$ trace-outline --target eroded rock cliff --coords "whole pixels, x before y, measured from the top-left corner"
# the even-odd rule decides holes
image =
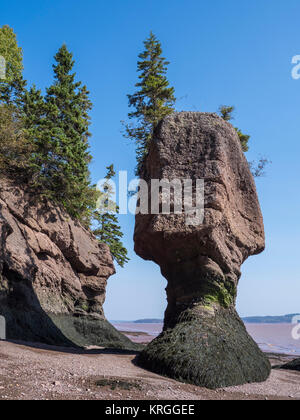
[[[241,275],[240,267],[247,258],[264,250],[265,243],[263,221],[254,182],[234,128],[215,114],[182,112],[173,114],[162,121],[155,134],[142,176],[150,187],[151,179],[167,180],[204,179],[205,219],[198,225],[187,224],[186,214],[137,214],[134,239],[136,253],[146,260],[152,260],[160,265],[162,273],[168,281],[167,292],[168,306],[165,315],[164,332],[141,353],[139,363],[157,372],[199,385],[213,388],[265,380],[270,372],[270,364],[256,344],[249,336],[235,309],[237,286]],[[160,205],[167,198],[160,194]],[[177,203],[172,202],[171,209]]]
[[[59,207],[38,199],[30,192],[10,181],[0,180],[0,313],[6,320],[7,338],[59,345],[78,346],[105,346],[123,348],[134,348],[133,344],[105,320],[103,309],[107,280],[115,271],[113,261],[108,247],[98,242],[89,231],[73,220]]]

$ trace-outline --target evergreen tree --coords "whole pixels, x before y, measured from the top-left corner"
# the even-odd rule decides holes
[[[0,54],[5,60],[5,78],[0,80],[0,104],[13,105],[20,106],[22,102],[22,99],[26,83],[23,78],[22,71],[23,73],[23,58],[22,49],[18,46],[16,36],[12,28],[7,25],[0,28]]]
[[[87,88],[75,80],[75,74],[71,73],[74,65],[73,56],[64,44],[55,56],[56,63],[53,67],[55,80],[53,85],[47,89],[45,100],[45,117],[42,125],[44,129],[44,137],[40,143],[38,161],[42,162],[42,185],[49,191],[53,191],[53,197],[63,205],[72,217],[78,217],[87,223],[92,208],[96,199],[95,189],[90,186],[89,164],[91,160],[88,139],[90,135],[89,130],[90,119],[89,115],[92,105],[89,99]]]
[[[232,113],[234,112],[235,108],[234,106],[229,106],[221,105],[219,108],[219,112],[221,116],[225,121],[229,121],[233,119]]]
[[[45,116],[45,101],[40,89],[39,91],[34,84],[29,90],[24,93],[22,108],[22,117],[24,130],[33,147],[33,151],[29,160],[29,166],[30,170],[28,174],[30,180],[31,186],[37,188],[46,187],[46,183],[41,181],[45,178],[47,163],[49,159],[50,148],[47,140],[48,138],[47,126]]]
[[[116,214],[119,210],[116,204],[112,199],[112,190],[109,182],[115,175],[114,167],[112,165],[107,168],[106,182],[104,186],[104,192],[100,193],[99,205],[98,209],[94,213],[94,221],[99,225],[93,232],[100,242],[107,244],[110,248],[111,253],[113,257],[122,268],[129,260],[127,256],[127,251],[121,240],[123,234],[120,229],[121,229],[118,223],[118,218]]]
[[[219,112],[221,116],[224,120],[229,122],[233,119],[234,119],[232,114],[235,110],[235,106],[227,106],[223,105],[219,107]],[[250,136],[243,133],[239,128],[235,127],[241,143],[243,151],[246,152],[250,149],[248,143],[250,139]]]
[[[33,85],[27,92],[24,88],[25,82],[18,85],[18,81],[22,81],[22,51],[17,47],[15,35],[9,27],[0,28],[0,51],[6,58],[8,65],[7,79],[0,85],[0,171],[2,175],[15,177],[33,187],[39,196],[44,196],[63,205],[71,217],[78,218],[88,229],[92,223],[99,222],[95,233],[99,241],[109,244],[114,259],[122,266],[128,261],[127,252],[121,241],[123,235],[118,224],[118,219],[112,209],[119,210],[110,199],[109,185],[105,194],[107,198],[102,209],[95,210],[97,200],[101,195],[90,183],[89,165],[91,158],[89,151],[89,112],[92,106],[87,88],[75,80],[75,75],[72,71],[74,64],[73,57],[64,44],[55,56],[54,74],[55,82],[48,88],[45,96]],[[107,182],[115,175],[112,164],[108,169]],[[17,86],[22,87],[18,91]],[[110,207],[106,207],[107,202]]]
[[[19,181],[26,182],[30,169],[29,164],[30,158],[33,152],[33,146],[24,131],[22,121],[18,116],[15,109],[6,105],[1,105],[0,108],[0,175],[6,177],[10,177]]]
[[[236,130],[241,143],[242,149],[245,153],[246,152],[249,150],[249,146],[248,143],[250,139],[250,136],[243,133],[239,128],[235,127]]]
[[[39,127],[41,125],[45,115],[45,105],[44,98],[41,91],[37,89],[34,84],[29,90],[24,93],[22,110],[23,116],[23,120],[25,129],[30,129]]]
[[[271,163],[267,158],[260,158],[258,162],[252,161],[248,163],[253,176],[256,177],[261,177],[265,175],[265,169],[268,164]],[[227,106],[223,105],[219,107],[219,112],[221,116],[225,121],[229,121],[233,119],[232,113],[234,112],[235,108],[234,106]],[[235,127],[235,129],[239,137],[243,151],[246,152],[250,149],[248,143],[250,139],[250,136],[243,133],[239,128]]]
[[[139,60],[137,65],[139,76],[139,81],[135,86],[139,89],[133,94],[128,96],[129,102],[129,106],[136,109],[128,114],[129,119],[135,119],[135,124],[126,124],[125,137],[134,140],[136,144],[136,149],[137,163],[136,174],[139,175],[145,158],[148,152],[150,143],[153,136],[154,130],[160,120],[174,111],[175,98],[174,95],[174,88],[170,87],[166,75],[169,62],[162,56],[162,45],[151,31],[150,35],[144,43],[145,49],[139,56]]]

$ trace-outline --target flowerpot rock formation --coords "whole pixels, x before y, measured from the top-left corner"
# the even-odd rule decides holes
[[[270,373],[270,363],[247,332],[235,309],[238,282],[241,276],[240,267],[249,256],[261,253],[264,249],[265,243],[263,220],[257,196],[255,184],[237,134],[233,126],[215,114],[192,112],[181,112],[168,116],[158,126],[146,160],[141,178],[148,182],[150,203],[151,180],[188,180],[204,180],[204,219],[199,223],[187,223],[187,214],[137,214],[134,238],[136,253],[145,260],[151,260],[158,264],[168,283],[166,291],[168,304],[165,315],[164,331],[143,350],[138,358],[140,365],[158,373],[186,382],[215,389],[216,388],[266,380]],[[161,205],[166,200],[165,192],[161,192],[159,200]],[[176,206],[174,192],[171,196],[171,209]]]

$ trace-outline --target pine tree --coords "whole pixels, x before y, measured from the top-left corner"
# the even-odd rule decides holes
[[[250,139],[250,136],[243,133],[239,128],[235,127],[236,130],[241,143],[242,149],[245,153],[246,152],[249,150],[249,146],[248,143]]]
[[[219,112],[221,116],[224,120],[228,122],[235,118],[232,115],[235,110],[235,106],[227,106],[223,105],[219,107]],[[237,133],[241,143],[243,151],[246,152],[250,149],[248,143],[250,139],[250,136],[243,133],[239,128],[235,127],[235,129]]]
[[[43,122],[44,132],[44,137],[39,150],[39,159],[43,162],[42,183],[48,191],[52,191],[55,199],[65,206],[71,216],[80,218],[88,223],[89,213],[96,199],[95,189],[90,186],[89,164],[91,160],[88,139],[90,135],[89,130],[90,119],[89,115],[92,105],[89,99],[87,88],[75,80],[75,74],[71,73],[74,65],[73,56],[64,44],[55,56],[56,63],[53,67],[55,80],[54,84],[48,88],[45,100],[45,118]]]
[[[234,112],[235,108],[236,107],[232,106],[221,105],[219,108],[219,112],[221,116],[225,121],[229,121],[233,119],[232,113]]]
[[[45,117],[45,101],[40,89],[39,91],[34,84],[27,92],[26,90],[23,97],[22,112],[22,118],[24,130],[28,139],[29,139],[32,145],[32,153],[29,160],[28,178],[32,187],[38,188],[45,187],[45,183],[42,182],[46,172],[46,168],[48,160],[49,146],[48,142],[45,140],[48,138],[47,133]]]
[[[15,32],[7,25],[0,28],[0,56],[5,59],[5,78],[0,80],[0,104],[20,106],[22,102],[26,82],[23,78],[23,58],[22,49],[18,45]]]
[[[135,124],[126,124],[125,133],[125,137],[134,140],[136,144],[136,151],[137,163],[136,174],[139,175],[142,168],[145,157],[148,152],[155,128],[161,119],[170,114],[174,111],[175,98],[174,95],[174,88],[170,87],[166,75],[169,62],[162,56],[162,45],[151,31],[150,35],[144,43],[145,49],[139,56],[139,60],[137,65],[139,76],[139,82],[134,86],[139,89],[134,94],[128,95],[129,103],[129,107],[135,108],[135,111],[128,113],[129,120],[135,119]]]
[[[31,169],[29,163],[33,150],[33,146],[28,137],[24,131],[22,121],[18,116],[14,108],[2,105],[0,108],[0,174],[4,177],[9,177],[25,183],[28,181],[28,175]]]
[[[268,164],[271,163],[267,158],[260,158],[257,163],[254,161],[248,162],[251,172],[254,177],[261,177],[265,175],[265,169]],[[219,109],[220,116],[226,121],[230,121],[234,119],[232,114],[235,110],[235,106],[229,106],[221,105]],[[249,144],[250,136],[243,133],[239,128],[235,127],[237,133],[242,147],[243,152],[248,152],[249,148]]]
[[[98,224],[98,227],[93,232],[100,242],[107,244],[110,248],[111,253],[113,257],[122,268],[130,260],[127,256],[127,251],[121,240],[123,234],[118,223],[118,218],[116,214],[119,210],[116,204],[112,199],[112,191],[109,182],[115,175],[114,167],[112,165],[107,168],[106,182],[104,186],[104,192],[100,193],[99,205],[98,209],[94,213],[94,222]]]

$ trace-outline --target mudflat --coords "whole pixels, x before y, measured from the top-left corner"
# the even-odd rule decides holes
[[[192,385],[181,383],[147,371],[135,365],[135,352],[113,351],[97,348],[83,350],[57,347],[18,342],[12,342],[0,341],[0,400],[14,399],[19,400],[96,400],[100,399],[115,400],[207,400],[259,400],[300,399],[300,373],[289,371],[273,369],[270,377],[266,382],[223,389],[214,391]],[[268,354],[273,366],[282,364],[292,359],[291,356]]]

